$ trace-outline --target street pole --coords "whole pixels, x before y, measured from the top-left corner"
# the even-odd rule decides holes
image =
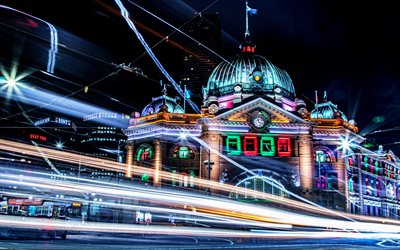
[[[209,182],[211,179],[211,172],[210,157],[210,149],[208,149],[208,174]]]
[[[81,164],[81,154],[83,153],[80,152],[79,162],[78,171],[78,184],[80,182],[80,178]]]

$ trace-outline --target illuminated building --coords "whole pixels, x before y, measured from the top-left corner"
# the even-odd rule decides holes
[[[24,138],[30,141],[34,141],[42,145],[47,145],[54,148],[61,149],[61,148],[68,149],[76,149],[76,141],[77,127],[75,123],[70,118],[52,115],[49,115],[33,121],[34,128],[27,130],[23,130],[22,133],[25,134]]]
[[[84,116],[82,129],[79,131],[84,135],[80,140],[83,152],[94,156],[98,156],[117,160],[122,163],[125,150],[123,149],[127,139],[120,129],[127,126],[130,116],[124,114],[108,112],[99,112]]]
[[[221,63],[215,68],[202,92],[204,102],[201,114],[194,114],[175,112],[177,103],[167,105],[172,99],[165,95],[152,100],[151,107],[157,101],[158,108],[150,112],[144,111],[140,117],[131,118],[129,126],[124,132],[128,137],[127,160],[129,166],[136,165],[147,166],[153,169],[153,175],[145,177],[145,181],[153,181],[154,185],[166,185],[204,189],[208,187],[195,187],[191,181],[192,176],[282,196],[287,196],[285,189],[328,208],[360,214],[398,218],[400,211],[399,197],[400,161],[390,152],[373,152],[360,145],[366,139],[357,134],[358,130],[353,120],[348,120],[344,113],[329,100],[325,92],[322,103],[316,103],[314,109],[308,110],[304,101],[296,97],[294,86],[289,75],[262,56],[255,54],[255,48],[247,29],[244,41],[237,56]],[[161,184],[158,177],[161,171],[168,171],[180,177]],[[229,197],[262,202],[256,197],[230,192]],[[211,151],[200,142],[204,142],[211,147]],[[126,174],[131,175],[132,169],[128,169]],[[134,176],[143,180],[143,176]]]

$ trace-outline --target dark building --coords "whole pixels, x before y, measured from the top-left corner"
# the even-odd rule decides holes
[[[198,43],[185,37],[185,46],[186,50],[184,55],[183,70],[181,77],[181,81],[193,95],[192,98],[195,102],[200,102],[202,96],[197,93],[201,93],[201,86],[205,85],[212,71],[220,60],[212,51],[218,52],[220,49],[221,28],[218,14],[202,14],[197,16],[183,28],[184,32],[199,42]]]
[[[123,162],[125,151],[126,136],[122,133],[121,129],[128,126],[130,116],[125,114],[108,112],[99,112],[84,116],[82,126],[80,130],[82,135],[80,141],[82,152],[95,156],[97,156],[115,160],[119,162]]]
[[[60,149],[78,150],[76,141],[77,131],[77,127],[75,123],[70,119],[66,117],[50,115],[42,118],[38,119],[33,122],[34,128],[22,131],[24,139],[30,140],[38,143],[39,144],[46,145],[50,147],[54,147]]]

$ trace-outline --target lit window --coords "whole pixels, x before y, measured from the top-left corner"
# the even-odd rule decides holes
[[[228,155],[240,155],[241,151],[241,147],[240,136],[227,136],[226,143],[226,150]]]
[[[253,136],[245,136],[244,139],[244,154],[247,155],[252,156],[257,155],[258,151],[257,137]]]
[[[290,138],[278,138],[278,155],[281,156],[291,156],[291,149]]]
[[[315,155],[316,157],[314,158],[316,163],[317,162],[319,161],[320,163],[327,162],[327,163],[331,162],[331,158],[329,154],[323,151],[317,151]]]
[[[145,161],[153,158],[153,152],[150,146],[148,145],[144,145],[146,146],[141,146],[138,151],[136,159],[138,162],[143,161]]]
[[[274,156],[275,154],[275,145],[274,138],[272,137],[261,137],[260,144],[260,152],[262,156]]]
[[[180,146],[176,148],[173,153],[173,158],[186,159],[194,159],[194,153],[193,149],[192,149],[187,146]]]

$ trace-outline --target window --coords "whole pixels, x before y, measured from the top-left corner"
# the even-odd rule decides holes
[[[275,154],[275,145],[274,138],[272,137],[261,137],[260,144],[260,152],[262,156],[274,156]]]
[[[315,162],[325,163],[329,163],[331,162],[331,158],[329,154],[323,151],[318,150],[315,154]]]
[[[153,158],[153,152],[150,146],[151,145],[143,145],[145,146],[140,146],[136,157],[136,161],[141,162],[139,161],[144,161],[149,160]]]
[[[187,146],[179,146],[178,148],[177,146],[173,152],[173,158],[186,159],[193,159],[195,158],[193,149]]]
[[[278,138],[278,155],[281,156],[291,156],[291,149],[290,138]]]
[[[226,141],[226,150],[228,155],[240,155],[241,151],[241,149],[240,136],[227,136]]]
[[[258,151],[258,148],[257,137],[253,136],[245,136],[244,139],[244,154],[249,156],[253,156],[257,155]]]

